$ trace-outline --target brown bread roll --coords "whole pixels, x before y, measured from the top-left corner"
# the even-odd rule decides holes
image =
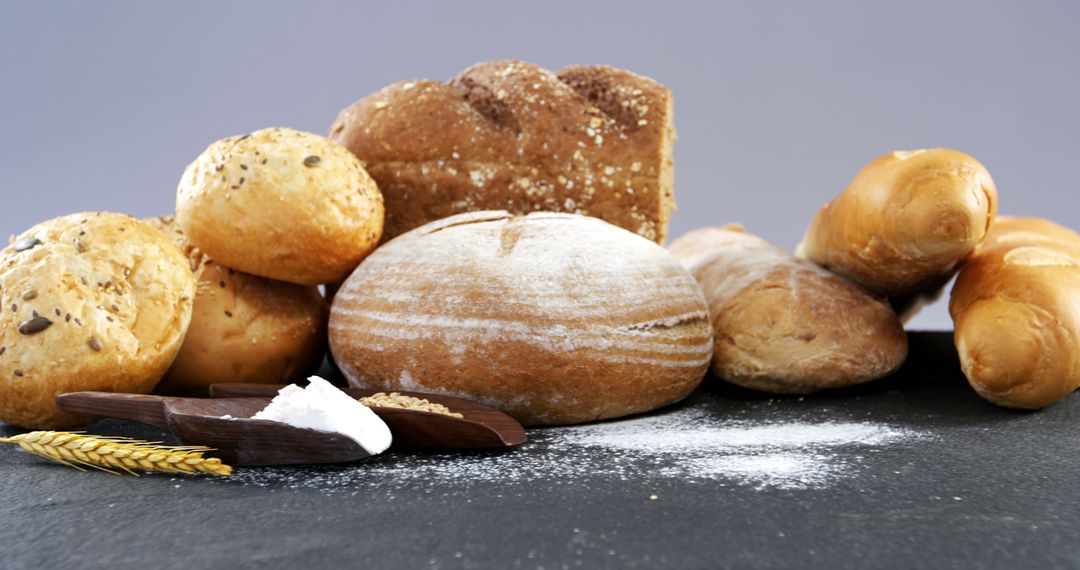
[[[869,163],[843,192],[816,214],[796,254],[850,279],[874,293],[890,298],[898,309],[910,315],[920,303],[920,297],[936,297],[964,260],[983,239],[996,213],[997,197],[995,185],[986,168],[973,158],[961,152],[947,149],[890,152]]]
[[[187,167],[177,190],[176,220],[190,241],[219,263],[255,275],[303,285],[315,285],[343,280],[377,244],[382,233],[384,212],[381,194],[358,160],[345,149],[320,136],[283,128],[272,128],[215,142]]]
[[[649,411],[683,399],[699,384],[707,369],[713,349],[705,301],[696,282],[667,251],[648,240],[595,218],[559,213],[533,213],[522,217],[503,212],[466,213],[428,224],[388,242],[369,257],[344,284],[334,299],[330,323],[330,349],[351,385],[382,390],[411,390],[449,394],[481,401],[506,412],[527,425],[573,424]]]
[[[193,314],[186,338],[176,359],[155,390],[163,394],[207,397],[210,385],[217,383],[290,383],[305,378],[320,365],[326,353],[326,327],[329,307],[316,287],[280,282],[238,271],[215,262],[188,241],[171,216],[145,220],[175,242],[189,257],[197,282]]]
[[[962,268],[951,293],[950,312],[955,322],[955,341],[963,370],[973,388],[982,396],[993,403],[1010,408],[1039,409],[1062,399],[1080,386],[1080,236],[1072,231],[1043,219],[1001,217],[992,227],[985,242]]]
[[[879,378],[899,368],[907,355],[907,339],[898,317],[883,299],[876,298],[857,286],[809,262],[797,258],[732,224],[721,228],[701,228],[678,238],[669,248],[701,285],[709,306],[715,344],[712,369],[718,377],[747,388],[778,393],[809,393],[822,389],[843,387]]]
[[[385,240],[433,220],[468,211],[503,209],[516,213],[559,211],[595,216],[662,244],[674,203],[672,147],[675,139],[671,91],[653,80],[626,71],[604,66],[572,66],[555,73],[521,61],[492,61],[473,65],[448,82],[422,80],[399,82],[365,98],[341,112],[330,130],[330,138],[346,147],[362,159],[385,196],[387,212]]]
[[[88,391],[150,393],[179,351],[191,318],[195,281],[186,257],[168,238],[142,222],[125,215],[101,212],[69,215],[38,224],[14,239],[0,255],[0,421],[31,429],[61,429],[88,423],[89,419],[56,410],[55,397],[63,392]]]

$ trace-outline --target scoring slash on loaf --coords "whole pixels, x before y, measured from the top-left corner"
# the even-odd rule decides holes
[[[190,241],[218,262],[247,273],[291,283],[315,285],[343,280],[377,244],[382,233],[384,212],[381,194],[359,160],[345,149],[320,136],[283,128],[272,128],[215,142],[187,167],[177,190],[176,219]]]
[[[479,400],[528,425],[572,424],[649,411],[682,400],[699,384],[706,371],[713,351],[706,303],[697,284],[668,252],[650,241],[595,218],[561,213],[535,213],[518,217],[504,211],[465,213],[422,226],[385,244],[361,264],[334,298],[330,323],[330,350],[353,387],[438,393]]]
[[[152,227],[126,215],[107,213],[80,213],[51,220],[28,229],[0,253],[0,421],[27,428],[52,429],[71,427],[86,423],[88,419],[57,411],[55,401],[58,394],[76,391],[151,392],[180,349],[192,315],[195,280],[186,257],[174,243]]]
[[[703,287],[711,317],[715,344],[712,368],[718,377],[744,387],[776,393],[808,393],[823,389],[847,386],[879,378],[899,368],[907,355],[907,340],[900,321],[889,305],[853,284],[809,262],[798,259],[733,224],[722,228],[703,228],[688,233],[671,244],[670,250]]]
[[[604,66],[572,66],[555,73],[521,61],[492,61],[473,65],[446,83],[426,80],[398,82],[361,100],[341,112],[328,135],[361,158],[385,195],[387,210],[385,240],[439,218],[470,211],[504,209],[518,214],[536,211],[560,211],[597,217],[663,244],[674,203],[673,145],[675,139],[672,92],[655,81],[626,71]]]
[[[927,301],[936,298],[962,262],[983,239],[995,216],[997,204],[996,188],[986,168],[968,154],[948,149],[891,152],[875,159],[860,172],[846,189],[817,213],[796,253],[850,279],[874,293],[888,297],[904,319],[910,317]]]
[[[329,307],[316,287],[281,282],[248,274],[215,262],[188,241],[171,217],[160,217],[145,221],[172,239],[188,256],[197,281],[193,313],[188,332],[178,356],[155,391],[165,394],[207,397],[210,385],[218,383],[289,383],[303,379],[320,365],[326,353],[326,326]]]
[[[1047,406],[1067,396],[1080,386],[1080,273],[1080,234],[1043,219],[1001,217],[991,228],[986,240],[961,270],[951,294],[949,309],[955,324],[955,341],[963,370],[973,388],[982,396],[993,403],[1010,408],[1035,409]]]

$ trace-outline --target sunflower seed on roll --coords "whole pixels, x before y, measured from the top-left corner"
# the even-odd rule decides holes
[[[699,286],[672,255],[651,241],[600,220],[579,215],[539,212],[517,217],[501,210],[461,214],[432,222],[393,239],[368,257],[342,286],[333,303],[330,324],[330,349],[352,386],[385,390],[425,391],[476,399],[506,412],[527,425],[573,424],[649,411],[682,400],[700,383],[711,361],[712,341],[707,305]]]

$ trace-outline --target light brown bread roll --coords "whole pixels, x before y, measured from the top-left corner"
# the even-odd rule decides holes
[[[662,244],[674,203],[674,172],[672,149],[675,139],[671,91],[655,81],[626,71],[604,66],[572,66],[555,73],[521,61],[492,61],[474,65],[446,83],[426,80],[399,82],[365,98],[341,112],[328,135],[360,157],[386,197],[387,213],[385,240],[436,219],[468,211],[503,209],[516,213],[559,211],[595,216]]]
[[[847,386],[879,378],[899,368],[907,355],[907,339],[898,317],[883,299],[876,298],[857,286],[805,260],[801,260],[732,224],[723,228],[701,228],[678,238],[669,248],[701,285],[709,306],[715,344],[712,369],[718,377],[747,388],[778,393],[808,393],[823,389]]]
[[[157,392],[164,394],[207,397],[210,385],[217,383],[290,383],[305,378],[320,365],[326,353],[326,326],[329,307],[316,287],[293,284],[268,279],[241,272],[217,263],[190,243],[171,217],[160,217],[145,221],[171,238],[189,257],[197,282],[193,314],[186,338],[176,359],[157,387]]]
[[[344,279],[377,244],[382,233],[384,212],[381,194],[356,157],[341,147],[320,136],[282,128],[272,128],[215,142],[187,167],[177,190],[176,219],[190,241],[217,261],[235,269],[271,279],[312,286]]]
[[[701,382],[713,351],[706,303],[696,282],[667,251],[648,240],[595,218],[559,213],[533,213],[522,217],[503,212],[479,212],[458,215],[422,226],[385,244],[360,265],[335,296],[330,321],[330,349],[351,385],[384,390],[411,390],[448,394],[482,401],[507,413],[527,425],[573,424],[648,411],[683,399]]]
[[[1073,231],[1043,219],[1001,217],[991,229],[986,241],[963,267],[952,290],[950,308],[955,325],[955,341],[963,370],[973,388],[982,396],[993,403],[1010,408],[1039,409],[1064,398],[1080,385],[1080,238]]]
[[[195,280],[185,255],[161,233],[130,216],[108,213],[82,213],[57,218],[30,228],[0,252],[0,421],[31,429],[67,428],[86,423],[89,419],[57,411],[55,397],[67,391],[150,392],[177,355],[191,319]]]
[[[995,185],[986,168],[973,158],[961,152],[947,149],[890,152],[869,163],[855,178],[847,188],[816,215],[796,253],[852,280],[874,293],[889,297],[900,311],[910,314],[920,303],[920,296],[936,297],[964,260],[983,239],[996,213],[997,197]]]

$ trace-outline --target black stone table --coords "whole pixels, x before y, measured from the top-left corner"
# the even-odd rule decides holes
[[[375,568],[1080,568],[1080,400],[1074,397],[1039,413],[1020,413],[992,407],[973,394],[961,375],[947,333],[912,334],[911,360],[898,375],[863,387],[809,397],[770,398],[718,385],[714,379],[684,404],[659,414],[585,428],[532,430],[527,446],[511,452],[452,455],[385,455],[349,465],[238,470],[232,479],[152,475],[135,477],[76,471],[21,452],[11,445],[0,449],[0,568],[370,567]],[[89,431],[158,439],[160,432],[112,420],[89,427]]]

